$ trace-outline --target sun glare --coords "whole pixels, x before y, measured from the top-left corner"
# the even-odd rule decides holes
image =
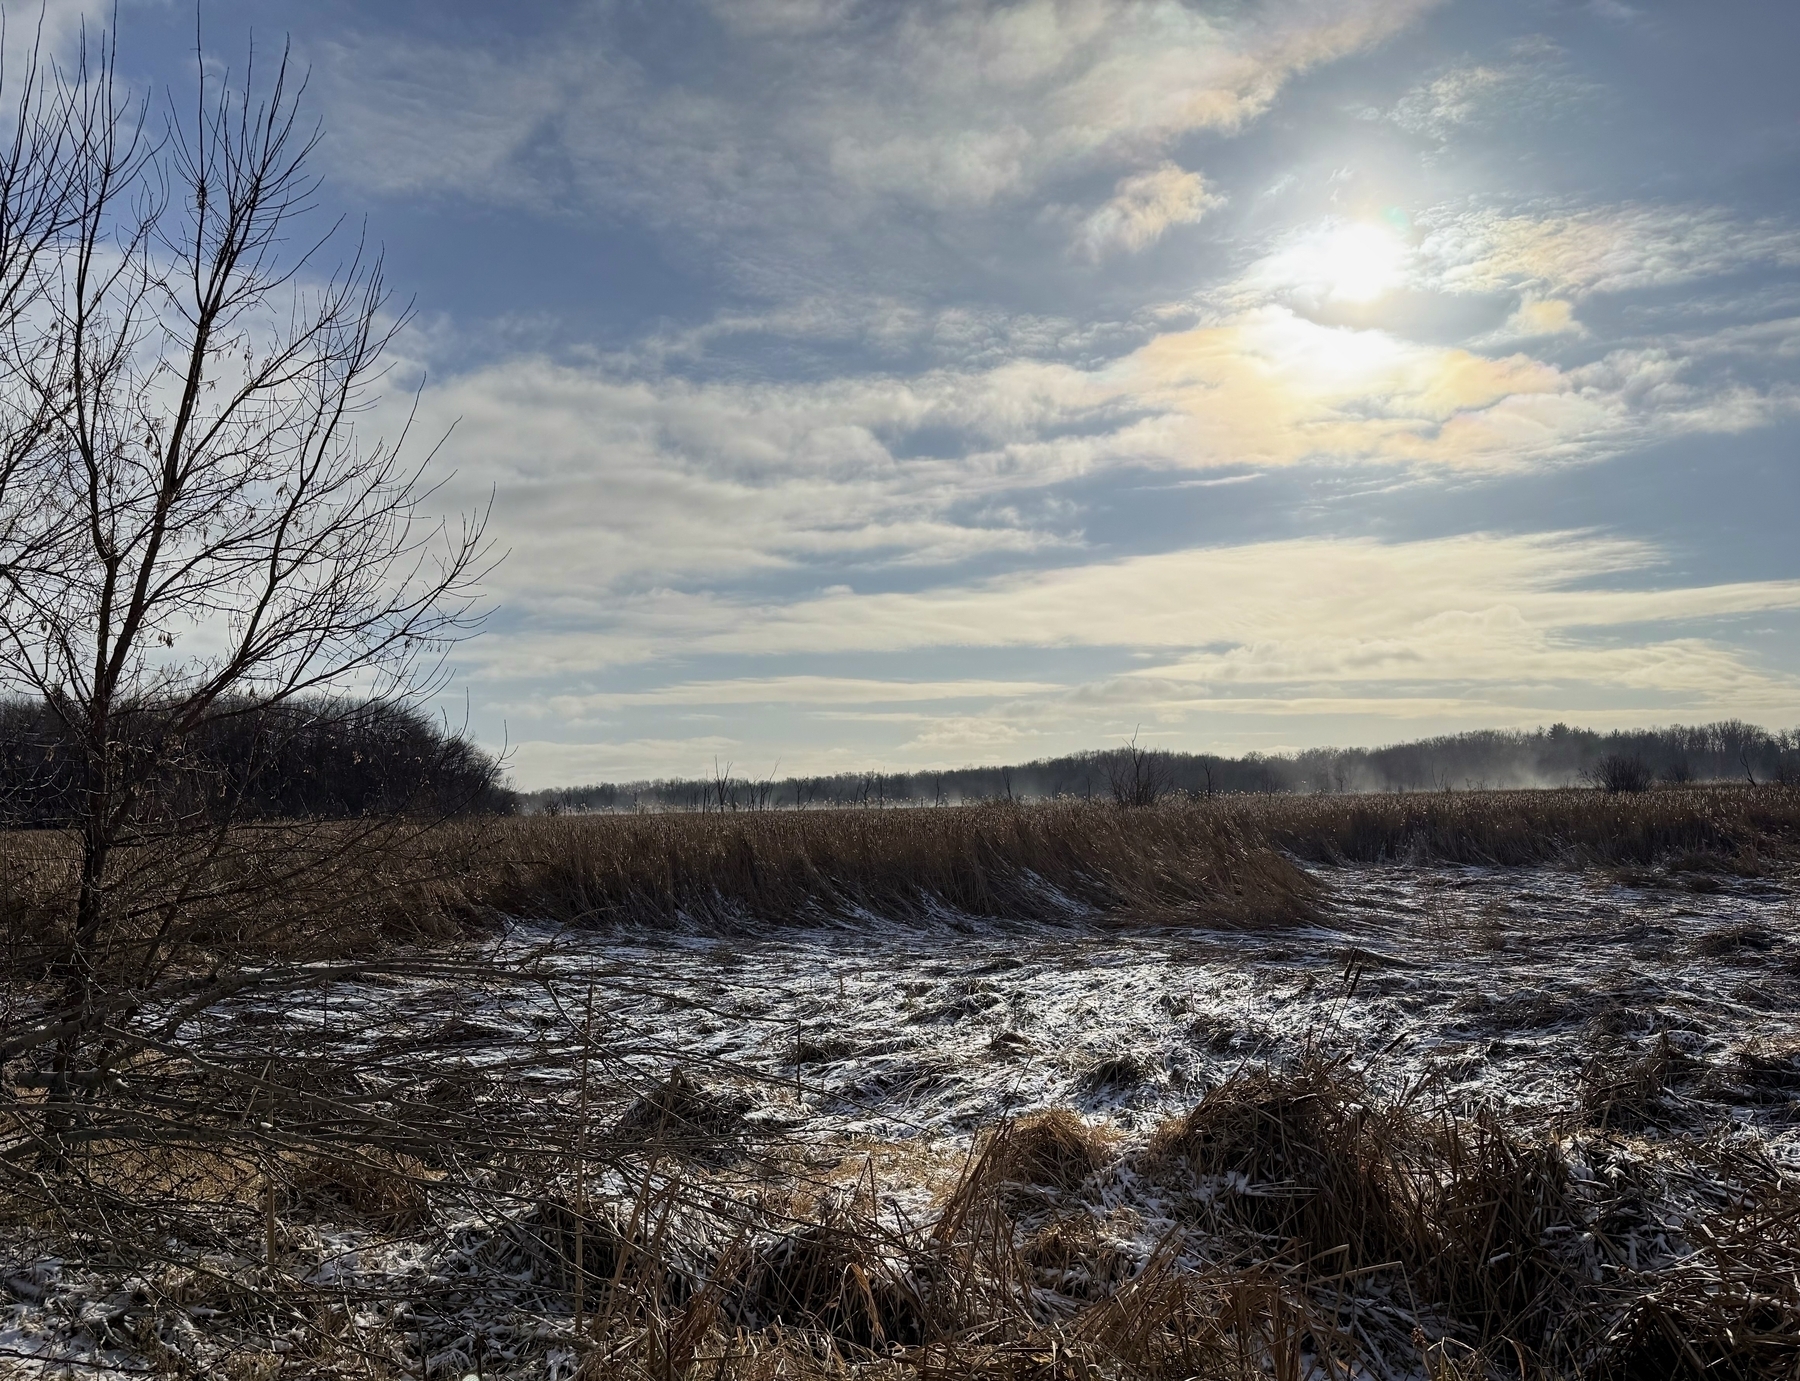
[[[1404,275],[1405,243],[1388,227],[1375,223],[1357,222],[1326,227],[1298,241],[1266,263],[1263,276],[1273,286],[1279,286],[1323,302],[1369,303],[1401,284]]]
[[[1322,247],[1321,266],[1333,297],[1352,302],[1372,301],[1397,285],[1401,276],[1403,247],[1397,237],[1383,228],[1369,224],[1358,224],[1334,231]]]

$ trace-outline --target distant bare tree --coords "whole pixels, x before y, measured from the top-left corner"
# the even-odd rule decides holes
[[[170,107],[160,129],[121,86],[105,39],[61,72],[28,67],[10,142],[0,154],[0,688],[43,699],[81,761],[68,814],[79,840],[71,922],[57,963],[66,1081],[69,1051],[167,962],[189,911],[204,902],[230,810],[183,813],[166,784],[193,764],[186,745],[215,723],[332,690],[375,701],[415,700],[439,686],[445,649],[473,628],[486,550],[480,516],[452,526],[425,520],[422,466],[394,444],[362,441],[355,424],[373,404],[384,353],[407,313],[392,311],[380,258],[354,243],[345,258],[327,261],[332,234],[305,231],[318,183],[306,168],[319,136],[299,123],[301,89],[284,56],[266,80],[250,66],[240,88],[210,78],[203,61],[193,108]],[[154,890],[132,885],[153,857],[167,864]],[[187,839],[184,861],[170,865],[169,841]]]
[[[1108,754],[1102,759],[1101,766],[1114,801],[1118,805],[1131,808],[1152,806],[1171,788],[1172,780],[1167,755],[1139,745],[1139,732],[1135,732],[1123,747]]]

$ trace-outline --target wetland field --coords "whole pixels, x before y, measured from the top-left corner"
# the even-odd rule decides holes
[[[395,846],[338,891],[267,930],[209,934],[105,1023],[106,1055],[58,1113],[52,968],[54,837],[8,840],[16,934],[0,1020],[0,1376],[708,1378],[1794,1378],[1800,1356],[1800,795],[1780,787],[1192,799],[1132,810],[1094,803],[459,821]]]

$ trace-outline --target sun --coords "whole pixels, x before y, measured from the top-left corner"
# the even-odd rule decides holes
[[[1358,303],[1372,301],[1399,285],[1403,273],[1404,246],[1394,233],[1374,224],[1359,223],[1332,230],[1320,247],[1319,267],[1332,299]]]
[[[1359,304],[1372,302],[1401,285],[1405,275],[1406,245],[1402,238],[1385,224],[1359,221],[1327,225],[1302,236],[1265,262],[1261,276],[1267,284],[1319,302]]]

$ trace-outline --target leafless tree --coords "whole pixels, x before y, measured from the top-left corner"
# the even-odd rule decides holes
[[[1166,754],[1138,744],[1139,732],[1135,732],[1122,748],[1109,753],[1102,761],[1101,766],[1115,804],[1129,808],[1153,806],[1172,786],[1170,766]]]
[[[213,78],[202,61],[194,104],[158,113],[124,92],[105,38],[62,68],[29,67],[0,165],[0,685],[48,704],[81,762],[66,816],[78,842],[72,914],[55,964],[65,1083],[68,1051],[167,963],[186,917],[207,905],[228,817],[204,780],[170,788],[193,763],[183,746],[212,723],[324,692],[383,700],[425,696],[441,685],[446,650],[475,626],[477,588],[489,558],[480,516],[448,524],[425,518],[424,459],[358,433],[384,375],[383,355],[407,317],[391,300],[380,257],[354,241],[339,254],[337,226],[312,231],[318,183],[307,167],[319,134],[300,120],[303,86],[284,56],[267,75],[248,65],[240,85]],[[170,839],[188,841],[154,888],[139,885]]]

